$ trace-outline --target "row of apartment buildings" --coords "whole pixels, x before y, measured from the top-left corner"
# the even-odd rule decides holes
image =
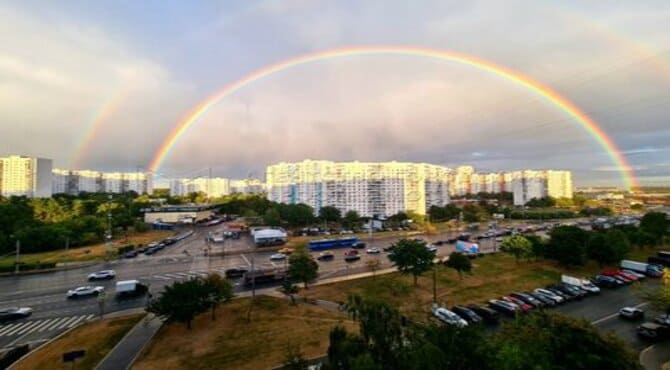
[[[450,197],[481,192],[498,193],[506,191],[514,193],[514,205],[523,205],[531,199],[549,196],[557,198],[572,197],[572,177],[570,171],[533,171],[529,170],[481,174],[475,172],[473,166],[460,166],[455,169],[425,163],[391,162],[377,163],[320,161],[306,160],[301,162],[276,164],[266,167],[266,188],[268,199],[276,202],[292,204],[303,203],[310,205],[317,212],[323,206],[334,206],[343,212],[354,210],[364,216],[387,216],[403,211],[412,211],[424,215],[432,205],[442,206],[449,203]]]
[[[133,191],[139,194],[151,194],[153,191],[153,179],[151,173],[137,172],[103,172],[87,170],[72,170],[54,169],[52,173],[53,178],[52,183],[52,191],[54,194],[61,193],[75,195],[82,192],[97,193],[121,193]]]
[[[205,193],[209,197],[219,197],[233,193],[250,194],[259,194],[264,192],[265,188],[265,184],[259,180],[255,179],[243,179],[239,180],[215,177],[211,178],[200,177],[192,179],[174,179],[170,181],[170,195],[175,196],[181,196],[199,192]]]

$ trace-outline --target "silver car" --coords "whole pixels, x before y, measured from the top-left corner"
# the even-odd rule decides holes
[[[88,296],[97,295],[104,291],[104,287],[100,286],[81,286],[83,287],[78,287],[74,289],[69,290],[67,293],[67,298],[75,298]]]

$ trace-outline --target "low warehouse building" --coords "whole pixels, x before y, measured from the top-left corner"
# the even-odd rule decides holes
[[[282,245],[286,243],[287,239],[287,233],[282,229],[272,229],[256,229],[252,231],[252,235],[254,242],[257,246],[261,246]]]

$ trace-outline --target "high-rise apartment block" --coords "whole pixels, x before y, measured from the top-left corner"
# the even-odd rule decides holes
[[[363,216],[388,216],[403,211],[411,211],[424,214],[431,205],[446,205],[449,201],[449,177],[452,171],[445,167],[421,163],[392,162],[376,163],[319,161],[306,160],[298,163],[281,163],[269,166],[266,173],[266,184],[269,199],[276,202],[293,204],[304,203],[314,208],[317,213],[323,206],[334,206],[343,213],[353,209]]]
[[[205,193],[209,197],[219,197],[233,193],[248,194],[259,194],[263,192],[265,187],[262,181],[255,179],[248,179],[236,180],[216,177],[210,178],[201,177],[193,179],[175,179],[170,181],[170,194],[173,196],[181,196],[197,192]]]
[[[135,172],[121,173],[123,172],[102,172],[86,170],[71,170],[53,169],[53,193],[62,193],[74,195],[84,192],[95,193],[121,193],[133,191],[139,194],[151,194],[153,191],[153,179],[151,173]]]
[[[571,172],[550,170],[544,171],[533,171],[528,170],[524,171],[517,171],[512,173],[512,188],[514,196],[514,205],[524,205],[530,200],[536,198],[543,198],[549,196],[555,198],[572,198],[573,193]]]
[[[50,197],[52,194],[52,160],[48,159],[11,155],[13,156],[0,157],[0,195],[7,197],[12,196],[43,197]]]

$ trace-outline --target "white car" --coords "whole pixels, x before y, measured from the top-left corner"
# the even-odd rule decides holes
[[[541,294],[554,301],[559,304],[564,302],[564,298],[546,289],[539,288],[534,290],[535,293]]]
[[[437,251],[437,247],[435,245],[431,244],[427,244],[426,247],[429,251],[434,252],[436,252]]]
[[[115,277],[115,271],[113,270],[101,270],[103,271],[98,271],[90,274],[88,275],[88,279],[89,281],[94,280],[101,280],[114,279]]]
[[[277,253],[270,256],[270,258],[271,261],[276,261],[285,260],[287,256],[285,254],[281,253]]]
[[[627,274],[632,275],[638,278],[638,279],[642,279],[646,278],[646,275],[640,273],[632,270],[626,269],[621,270],[621,271]]]
[[[632,307],[624,307],[619,310],[619,316],[626,319],[641,319],[644,315],[644,311],[638,308]]]
[[[464,327],[468,325],[467,321],[462,318],[453,312],[443,307],[440,307],[433,310],[433,315],[441,321],[445,323],[450,325],[454,325],[458,327]]]
[[[78,287],[74,289],[69,290],[67,293],[67,298],[75,298],[94,295],[98,295],[104,291],[104,287],[100,286],[81,286],[83,287]]]
[[[379,248],[373,247],[368,249],[367,249],[366,253],[371,254],[379,254],[381,252]]]

